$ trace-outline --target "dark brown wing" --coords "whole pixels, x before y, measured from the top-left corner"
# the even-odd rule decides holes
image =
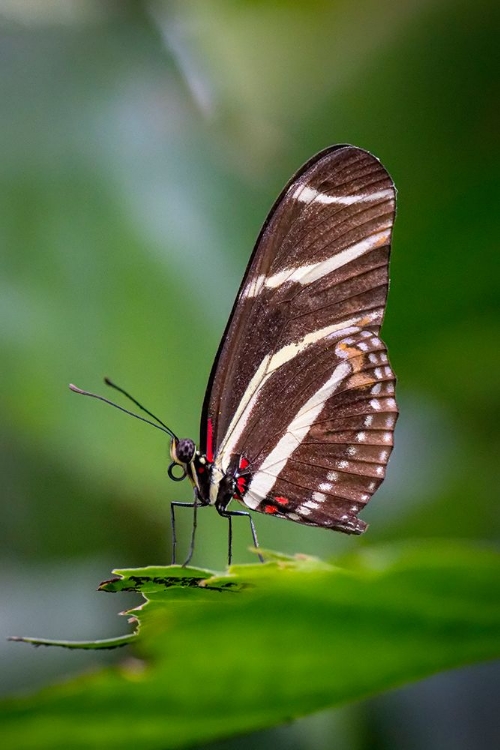
[[[266,510],[276,496],[289,501],[280,506],[280,514],[305,523],[315,523],[313,509],[298,511],[320,485],[333,484],[324,493],[318,525],[343,526],[339,516],[345,515],[344,500],[349,500],[350,490],[341,495],[340,489],[352,485],[357,472],[345,470],[343,480],[336,483],[326,479],[331,462],[346,460],[352,444],[334,438],[341,433],[359,433],[360,419],[370,416],[370,389],[381,383],[394,383],[392,372],[382,378],[373,374],[368,357],[372,347],[386,358],[385,348],[378,338],[385,308],[388,284],[388,264],[395,205],[395,190],[389,174],[375,157],[351,145],[328,149],[310,160],[289,183],[274,206],[259,237],[214,364],[202,416],[201,435],[202,450],[213,451],[216,467],[225,473],[238,455],[249,460],[250,481],[242,502],[258,510]],[[369,497],[376,488],[374,484],[360,483],[359,492]],[[379,450],[378,465],[386,465],[392,439],[383,461]],[[320,423],[326,425],[313,447]],[[321,455],[331,456],[322,465]],[[302,411],[311,404],[307,418]],[[395,414],[395,404],[388,412]]]

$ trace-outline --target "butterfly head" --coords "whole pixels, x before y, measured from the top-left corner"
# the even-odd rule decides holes
[[[180,481],[187,477],[190,481],[195,490],[199,503],[205,505],[209,503],[209,487],[210,475],[212,464],[208,462],[206,456],[200,454],[196,447],[195,443],[190,439],[179,439],[175,437],[171,439],[170,450],[170,454],[172,461],[168,469],[168,476],[175,481]],[[181,468],[181,473],[174,471],[177,466]]]

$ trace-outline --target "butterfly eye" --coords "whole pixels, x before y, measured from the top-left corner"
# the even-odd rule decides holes
[[[172,443],[171,454],[174,461],[180,464],[188,464],[192,461],[195,454],[196,447],[194,442],[190,439],[180,439]]]

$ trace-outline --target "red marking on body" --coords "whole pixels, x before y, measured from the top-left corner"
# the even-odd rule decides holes
[[[239,469],[242,470],[243,470],[249,466],[249,462],[244,456],[240,457],[239,465]]]
[[[281,505],[288,505],[289,503],[289,499],[285,497],[281,496],[278,496],[274,498],[277,503]]]
[[[206,447],[206,455],[207,459],[211,464],[213,461],[213,425],[212,420],[210,417],[207,421]]]
[[[197,470],[198,474],[203,474],[205,471],[205,467],[203,466],[199,466]]]
[[[273,514],[277,512],[277,508],[274,506],[269,504],[264,506],[264,512],[268,514]]]

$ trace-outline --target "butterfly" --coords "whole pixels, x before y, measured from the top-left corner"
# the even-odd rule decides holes
[[[310,526],[328,528],[348,534],[362,534],[368,526],[358,516],[383,481],[391,450],[398,411],[395,399],[395,377],[388,360],[387,349],[379,335],[387,300],[390,247],[395,214],[395,186],[381,162],[367,151],[350,145],[335,145],[320,152],[299,169],[282,191],[261,228],[212,367],[202,410],[199,447],[190,439],[180,439],[164,425],[171,436],[169,477],[178,480],[187,477],[195,490],[193,503],[171,503],[175,553],[175,507],[188,504],[196,510],[189,560],[193,551],[197,508],[210,505],[229,520],[229,562],[231,558],[232,517],[248,515],[255,546],[259,546],[250,510]],[[228,506],[236,499],[246,510],[230,510]]]

